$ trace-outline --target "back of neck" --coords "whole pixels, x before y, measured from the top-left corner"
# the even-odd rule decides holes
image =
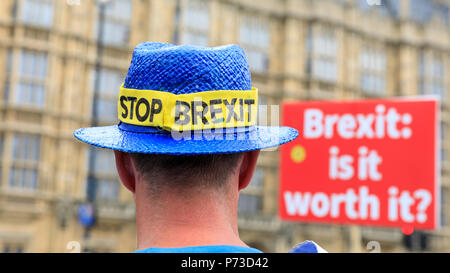
[[[151,247],[159,247],[166,248],[196,246],[213,245],[224,245],[247,246],[239,237],[237,223],[237,200],[230,200],[223,199],[223,196],[217,196],[215,192],[203,191],[190,196],[187,194],[181,196],[175,193],[165,193],[163,197],[160,196],[157,200],[149,200],[148,196],[139,201],[139,196],[136,196],[136,218],[138,237],[138,249],[143,249]]]

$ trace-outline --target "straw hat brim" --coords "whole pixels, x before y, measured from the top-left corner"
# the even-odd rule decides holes
[[[150,133],[133,132],[121,130],[118,125],[111,126],[82,128],[74,132],[75,138],[86,143],[99,147],[131,153],[160,154],[184,155],[207,154],[218,154],[235,153],[270,148],[281,145],[295,139],[298,135],[298,130],[289,127],[277,126],[254,126],[251,131],[239,133],[222,135],[223,136],[206,134],[191,136],[191,139],[179,139],[173,137],[170,132]]]

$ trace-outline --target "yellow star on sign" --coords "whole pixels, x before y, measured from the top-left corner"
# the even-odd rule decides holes
[[[306,156],[306,152],[304,148],[300,145],[295,145],[291,151],[291,156],[292,160],[296,163],[300,163],[304,160]]]

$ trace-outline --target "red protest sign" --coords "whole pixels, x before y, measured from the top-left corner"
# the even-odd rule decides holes
[[[285,145],[281,149],[279,205],[280,218],[287,220],[397,227],[412,227],[418,229],[436,229],[439,224],[439,198],[440,194],[438,153],[439,147],[439,136],[438,101],[433,99],[387,99],[344,102],[335,102],[313,101],[293,103],[284,103],[283,108],[283,125],[293,127],[299,130],[300,134],[296,140]]]

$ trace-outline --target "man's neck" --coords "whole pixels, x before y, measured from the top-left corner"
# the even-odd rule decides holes
[[[143,199],[139,200],[140,196],[137,197],[136,202],[138,241],[138,249],[143,249],[151,247],[160,247],[165,248],[210,245],[226,245],[247,246],[239,239],[237,224],[237,200],[227,200],[213,191],[204,190],[191,195],[187,194],[182,195],[175,193],[163,193],[164,196],[159,196],[157,200],[149,200],[148,196],[141,196]]]

